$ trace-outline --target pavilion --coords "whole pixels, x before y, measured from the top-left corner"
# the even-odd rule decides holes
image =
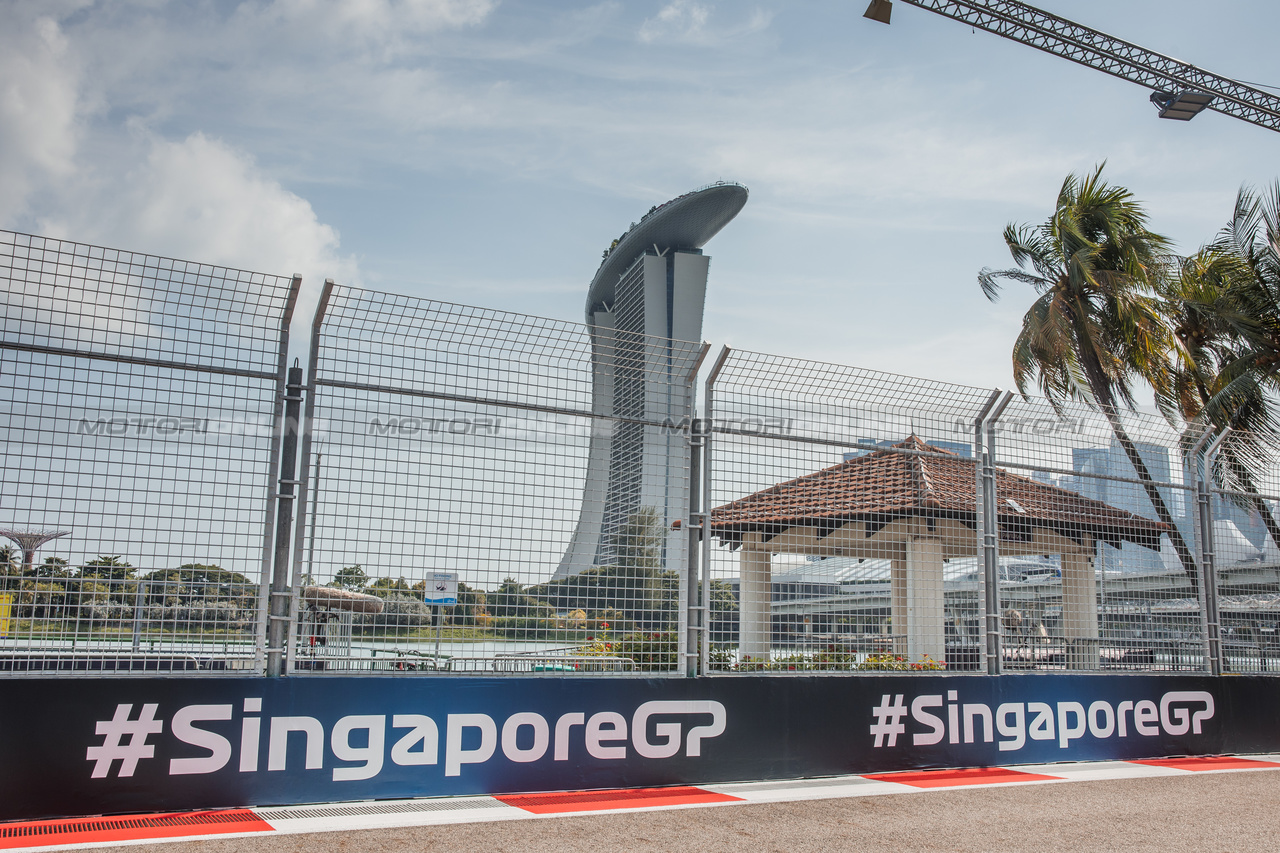
[[[891,616],[894,635],[905,635],[909,660],[945,660],[944,561],[978,555],[976,461],[935,447],[912,435],[904,441],[738,499],[713,510],[710,521],[711,534],[733,549],[741,549],[739,594],[740,654],[757,661],[769,658],[771,636],[771,559],[775,553],[890,560]],[[1167,526],[1056,486],[996,469],[996,487],[1000,552],[1007,555],[1061,555],[1063,625],[1067,644],[1078,650],[1071,664],[1086,669],[1097,667],[1098,631],[1094,562],[1098,541],[1115,546],[1126,540],[1158,551]]]

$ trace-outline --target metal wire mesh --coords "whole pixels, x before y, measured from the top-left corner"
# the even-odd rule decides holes
[[[707,560],[708,664],[710,671],[931,669],[1005,671],[1104,670],[1273,672],[1280,607],[1280,525],[1275,522],[1276,459],[1253,465],[1246,490],[1235,461],[1248,437],[1228,435],[1217,449],[1192,426],[1180,432],[1157,416],[1127,411],[1110,418],[1082,404],[1053,408],[1042,400],[1016,400],[975,436],[976,420],[996,398],[992,391],[727,349],[707,385],[707,412],[713,423],[705,467],[710,519],[704,550]],[[975,451],[993,454],[988,478]],[[998,634],[998,643],[988,647],[985,625]],[[986,598],[988,578],[996,589],[990,607]]]
[[[1249,477],[1240,477],[1240,463],[1248,451],[1247,437],[1228,433],[1220,445],[1205,455],[1202,504],[1211,526],[1202,532],[1217,579],[1216,598],[1210,617],[1219,623],[1223,671],[1261,674],[1280,672],[1280,557],[1280,526],[1275,515],[1280,496],[1280,479],[1274,466],[1258,475],[1256,466],[1251,466]]]
[[[334,286],[322,303],[312,373],[313,426],[307,459],[306,529],[298,528],[296,583],[302,605],[294,641],[294,671],[571,672],[676,672],[680,661],[686,538],[672,527],[688,515],[688,436],[693,374],[703,351],[701,346],[501,312]]]
[[[273,424],[282,358],[282,333],[298,284],[290,279],[0,231],[0,274],[4,295],[0,318],[0,433],[4,438],[0,532],[13,544],[0,554],[0,672],[101,672],[257,669],[262,659],[261,583],[273,457]]]
[[[997,428],[996,463],[1012,475],[1039,483],[1049,500],[1044,508],[1027,507],[1014,496],[996,492],[1001,522],[1001,622],[1006,669],[1207,670],[1199,559],[1196,554],[1194,476],[1180,464],[1177,433],[1159,416],[1125,411],[1112,420],[1083,405],[1066,405],[1058,412],[1041,400],[1016,401],[1006,410]],[[1063,518],[1056,530],[1038,520],[1052,515]]]
[[[973,422],[990,392],[824,363],[731,350],[708,385],[706,407],[713,424],[707,468],[711,537],[705,541],[710,640],[707,663],[714,670],[929,670],[977,664],[981,582],[972,527],[977,473],[972,447]]]
[[[1280,468],[1269,448],[1247,433],[1172,426],[1154,415],[1014,399],[981,389],[758,353],[725,350],[708,373],[704,423],[694,434],[694,383],[706,346],[327,284],[314,324],[302,454],[296,472],[281,464],[280,426],[284,420],[286,335],[299,281],[0,231],[3,480],[0,486],[0,533],[14,544],[0,554],[0,672],[256,671],[275,666],[282,644],[267,636],[270,570],[290,553],[272,527],[296,484],[292,591],[286,643],[293,672],[686,673],[691,656],[707,671],[1182,671],[1269,673],[1280,670]]]

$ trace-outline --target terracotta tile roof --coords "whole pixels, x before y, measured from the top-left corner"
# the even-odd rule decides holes
[[[904,517],[952,518],[973,526],[976,518],[975,462],[912,437],[900,443],[777,485],[714,509],[710,521],[713,534],[726,541],[740,541],[743,532],[757,531],[773,536],[791,526],[812,526],[833,529],[852,521],[870,522],[876,529]],[[1051,529],[1078,541],[1084,534],[1117,546],[1122,539],[1158,549],[1165,525],[1065,489],[996,469],[998,514],[1002,538],[1029,538],[1034,528]]]

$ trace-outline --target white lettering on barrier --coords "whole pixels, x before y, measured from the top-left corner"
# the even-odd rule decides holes
[[[1005,702],[992,711],[986,703],[960,703],[957,691],[947,691],[945,703],[943,694],[916,695],[909,705],[909,718],[916,729],[910,733],[913,746],[930,746],[946,740],[950,743],[997,742],[998,751],[1018,751],[1029,741],[1056,741],[1062,750],[1088,735],[1101,741],[1115,736],[1126,738],[1132,732],[1138,736],[1202,734],[1204,722],[1213,718],[1215,711],[1214,697],[1206,691],[1171,691],[1163,694],[1158,703],[1151,700],[1125,700],[1114,705],[1102,699],[1086,705],[1080,701],[1038,702]],[[908,712],[900,694],[892,698],[886,694],[872,711],[872,722],[868,732],[873,736],[872,748],[896,747],[897,736],[907,730],[900,719]],[[945,716],[930,711],[945,708]],[[669,749],[669,742],[658,748]]]
[[[540,714],[529,712],[515,714],[508,718],[502,727],[502,752],[509,760],[519,763],[527,763],[536,761],[544,756],[549,746],[549,731],[547,721]],[[518,744],[519,732],[522,727],[531,728],[533,735],[532,745],[527,748],[521,748]]]
[[[180,741],[210,751],[208,756],[170,759],[169,775],[203,774],[215,772],[229,763],[232,753],[231,742],[224,736],[192,725],[197,722],[232,720],[233,706],[229,704],[215,705],[191,705],[181,708],[174,714],[171,725],[171,731]]]
[[[1023,703],[1002,703],[996,710],[995,718],[997,730],[1001,736],[1010,739],[1000,741],[997,748],[1001,751],[1014,751],[1022,748],[1026,741],[1026,723],[1025,708]],[[1014,723],[1008,723],[1008,717],[1011,713],[1014,718]]]
[[[1087,729],[1087,723],[1085,717],[1085,709],[1080,702],[1057,702],[1058,739],[1060,748],[1067,748],[1071,740],[1082,738]],[[1073,714],[1075,719],[1074,725],[1069,722]]]
[[[626,758],[626,746],[605,746],[604,744],[627,740],[627,722],[621,714],[614,712],[601,712],[594,715],[587,721],[585,737],[587,751],[593,758],[610,760]]]
[[[501,749],[502,757],[516,763],[570,760],[575,745],[596,760],[626,760],[630,746],[641,758],[661,760],[678,755],[700,758],[704,742],[725,733],[728,712],[722,703],[709,700],[689,701],[653,701],[642,703],[628,719],[616,711],[571,712],[560,715],[552,726],[544,715],[529,711],[512,714],[500,724],[491,716],[480,713],[448,714],[444,723],[444,776],[461,776],[465,765],[486,763]],[[262,698],[247,698],[239,722],[239,771],[258,772],[264,719],[267,726],[266,770],[289,770],[289,748],[301,746],[305,770],[324,768],[326,742],[337,765],[332,767],[333,781],[359,781],[378,777],[386,764],[388,742],[390,763],[399,766],[432,766],[440,762],[441,730],[435,719],[423,714],[392,714],[388,733],[388,715],[350,715],[340,718],[328,733],[319,718],[308,716],[262,716]],[[209,774],[221,770],[234,760],[233,739],[224,735],[234,732],[234,704],[181,706],[169,722],[175,740],[203,753],[170,758],[169,775]],[[104,745],[90,747],[87,754],[97,778],[106,777],[120,760],[120,776],[132,775],[137,760],[154,757],[155,746],[145,739],[163,730],[165,721],[154,719],[155,705],[146,705],[139,719],[132,719],[134,705],[119,705],[114,719],[97,724]],[[226,727],[205,725],[220,722],[231,723]]]
[[[410,732],[399,739],[392,748],[391,755],[393,763],[402,766],[436,765],[438,758],[438,745],[439,735],[438,726],[432,718],[424,715],[410,714],[412,715],[394,715],[392,719],[392,728],[410,728]],[[420,742],[422,749],[414,750]]]
[[[460,776],[462,764],[484,763],[493,756],[497,745],[497,730],[494,720],[486,714],[448,714],[447,721],[445,760],[445,776]],[[480,745],[474,749],[463,750],[463,731],[468,728],[477,729],[481,736]]]
[[[554,761],[567,761],[569,757],[569,740],[572,727],[585,725],[585,714],[579,712],[563,714],[557,721],[555,731]]]
[[[1115,728],[1115,714],[1109,703],[1100,700],[1092,703],[1088,710],[1088,722],[1090,734],[1096,738],[1103,739],[1110,737]],[[1105,722],[1099,722],[1100,715]]]
[[[385,715],[353,715],[341,718],[335,725],[331,733],[331,748],[336,758],[342,761],[364,762],[362,766],[334,768],[332,776],[334,781],[351,781],[372,778],[382,771],[385,743]],[[367,732],[365,746],[353,746],[350,742],[351,732],[360,730]]]
[[[926,711],[925,708],[941,707],[943,703],[941,695],[923,695],[915,697],[911,705],[911,715],[913,719],[930,727],[930,732],[912,734],[914,745],[931,745],[941,742],[946,733],[945,724],[941,718]]]
[[[1202,734],[1202,722],[1212,717],[1214,712],[1214,703],[1212,695],[1204,691],[1180,691],[1163,694],[1160,705],[1160,719],[1162,727],[1171,735],[1182,735],[1187,733],[1189,726],[1195,734]],[[1173,702],[1203,703],[1205,707],[1194,714],[1189,716],[1189,709],[1184,707],[1172,708]]]
[[[268,771],[286,770],[288,738],[289,732],[300,732],[304,734],[306,769],[320,769],[323,765],[324,729],[317,718],[306,716],[271,717],[268,752]]]
[[[260,717],[249,717],[248,713],[257,713],[261,711],[262,698],[245,698],[244,707],[245,716],[242,721],[240,757],[239,770],[243,772],[256,772],[258,767],[261,721]]]
[[[654,727],[655,734],[665,740],[657,744],[649,742],[647,730],[649,717],[657,715],[694,715],[711,714],[712,720],[711,724],[691,728],[687,737],[685,755],[692,757],[700,756],[702,738],[713,738],[723,733],[727,716],[726,709],[722,703],[714,701],[650,701],[639,706],[633,716],[631,725],[633,744],[638,754],[646,758],[662,759],[678,754],[681,745],[682,727],[680,722],[657,722]]]

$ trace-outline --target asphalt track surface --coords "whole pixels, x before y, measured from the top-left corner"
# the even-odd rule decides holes
[[[155,853],[326,853],[330,851],[463,851],[474,853],[594,853],[598,851],[699,851],[737,853],[882,850],[903,853],[918,851],[1073,851],[1232,851],[1280,851],[1280,771],[1259,770],[1042,784],[935,790],[874,796],[659,810],[272,836],[232,837],[161,843]]]

